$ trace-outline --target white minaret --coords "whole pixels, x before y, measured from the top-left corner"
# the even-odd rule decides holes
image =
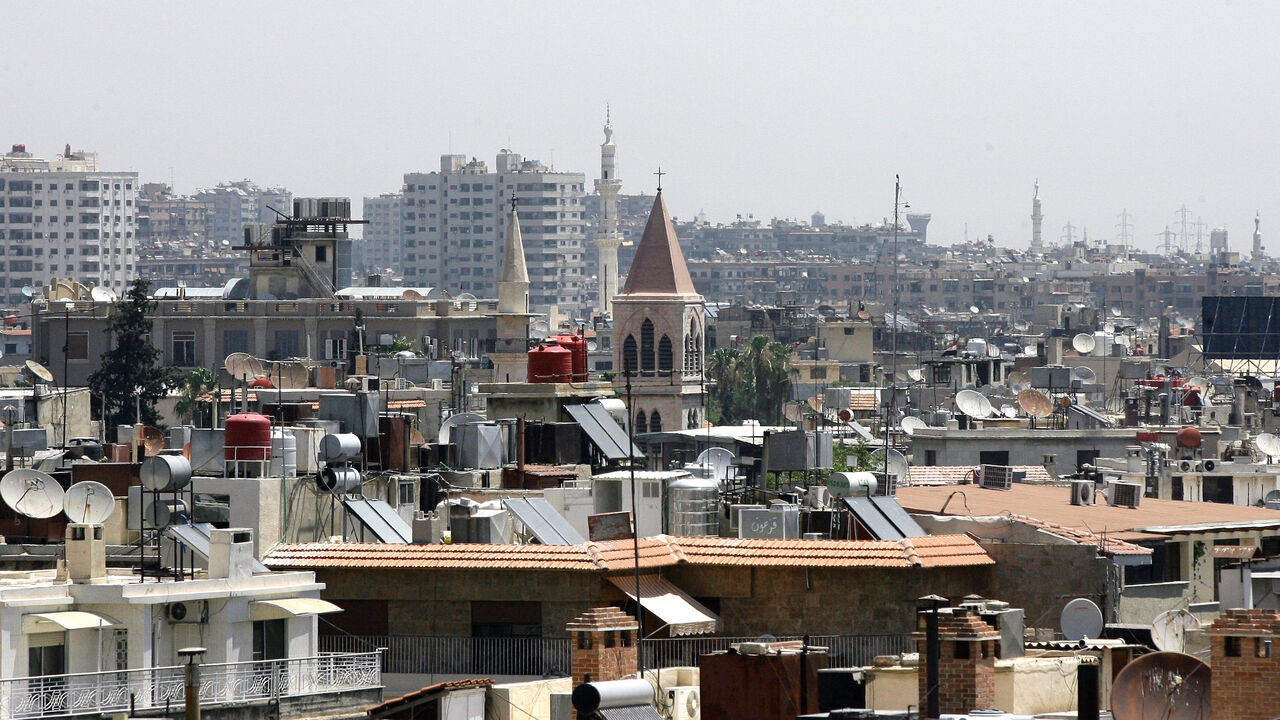
[[[1038,190],[1038,178],[1035,183],[1035,189],[1033,199],[1033,209],[1031,217],[1032,223],[1032,236],[1030,248],[1032,252],[1043,252],[1043,246],[1042,236],[1041,232],[1043,216],[1041,210],[1041,202]]]
[[[1262,236],[1260,230],[1260,210],[1255,216],[1255,231],[1253,236],[1252,255],[1252,259],[1255,263],[1262,262],[1265,258],[1262,245]]]
[[[612,138],[613,131],[607,109],[604,131],[605,141],[601,146],[601,178],[594,182],[599,199],[600,217],[597,233],[594,240],[598,249],[599,265],[600,309],[607,314],[612,312],[612,297],[619,292],[617,258],[622,238],[618,229],[618,195],[622,185],[616,174],[616,146]]]
[[[498,282],[497,333],[493,351],[488,354],[494,365],[494,377],[497,382],[526,382],[529,344],[529,290],[530,284],[518,215],[516,198],[513,193],[509,213],[506,220],[504,249]]]

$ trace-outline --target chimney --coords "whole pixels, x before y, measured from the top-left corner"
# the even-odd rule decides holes
[[[253,531],[246,528],[231,528],[227,529],[215,529],[211,532],[210,543],[210,554],[208,562],[208,577],[212,579],[244,579],[252,576],[252,563],[254,556]]]
[[[103,535],[103,527],[99,524],[83,524],[73,523],[67,525],[65,532],[65,558],[67,577],[74,583],[86,583],[107,578],[106,562],[106,545]]]
[[[1275,708],[1280,705],[1280,684],[1275,681],[1280,672],[1280,647],[1275,647],[1276,638],[1280,635],[1280,612],[1260,609],[1231,609],[1224,613],[1205,631],[1210,640],[1211,654],[1210,699],[1212,720],[1268,720],[1275,717]]]
[[[634,618],[624,613],[617,607],[592,608],[570,621],[566,627],[571,639],[571,673],[574,687],[583,683],[618,680],[635,675],[638,671],[637,637],[638,623]]]
[[[940,714],[966,714],[975,709],[992,708],[995,704],[995,675],[996,645],[1001,634],[975,614],[964,608],[952,608],[949,613],[944,610],[938,614],[938,632],[940,648],[938,668],[938,684]],[[916,637],[921,663],[918,671],[919,707],[926,708],[928,667],[927,639],[924,632],[916,632]],[[926,611],[920,614],[921,621],[925,620]]]

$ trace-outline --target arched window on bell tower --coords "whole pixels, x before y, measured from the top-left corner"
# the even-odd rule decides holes
[[[628,371],[635,372],[639,370],[637,344],[634,336],[628,335],[623,343],[622,360],[622,371]]]
[[[644,372],[653,372],[655,368],[655,339],[654,326],[651,320],[647,318],[643,321],[641,328],[640,351],[640,370]]]
[[[648,432],[647,416],[643,410],[639,410],[636,412],[635,425],[635,433],[640,434]]]
[[[673,364],[673,352],[672,343],[669,337],[664,334],[661,338],[658,345],[658,369],[661,371],[671,371],[674,369]]]
[[[660,414],[656,409],[650,414],[649,427],[650,432],[662,432],[662,419]]]

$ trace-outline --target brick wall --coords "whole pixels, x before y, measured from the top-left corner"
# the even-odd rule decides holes
[[[1280,704],[1280,616],[1277,611],[1232,609],[1223,614],[1208,631],[1211,645],[1211,720],[1269,720],[1275,717]]]
[[[1000,634],[977,616],[957,608],[939,614],[940,659],[939,666],[939,696],[941,713],[964,714],[976,709],[992,708],[995,704],[995,677],[996,643]],[[917,674],[919,705],[923,710],[927,705],[928,680],[927,639],[925,633],[921,632],[916,635],[920,664]]]
[[[638,672],[637,636],[638,622],[615,607],[592,609],[569,622],[567,626],[571,641],[571,673],[574,686],[587,682],[611,681],[625,678]]]

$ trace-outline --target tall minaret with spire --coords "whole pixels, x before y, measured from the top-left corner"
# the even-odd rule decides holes
[[[606,123],[604,127],[605,142],[601,146],[601,177],[594,182],[599,199],[600,216],[596,235],[594,241],[598,249],[599,267],[598,276],[599,280],[600,310],[606,313],[612,312],[612,297],[619,292],[617,259],[622,237],[618,229],[618,195],[622,185],[616,174],[616,146],[614,142],[610,114],[607,106],[606,113]]]
[[[1033,206],[1031,218],[1032,222],[1032,236],[1030,248],[1032,252],[1043,252],[1042,229],[1043,216],[1041,210],[1041,201],[1038,189],[1038,178],[1034,186],[1034,192],[1032,204]]]
[[[497,337],[494,351],[489,356],[495,367],[495,379],[499,382],[525,382],[527,375],[529,337],[529,290],[530,284],[517,209],[517,198],[512,194],[510,210],[506,218],[505,241],[498,283],[498,298],[496,323]]]
[[[1260,230],[1260,210],[1255,214],[1255,231],[1253,235],[1252,254],[1252,261],[1259,264],[1265,260],[1265,256],[1263,252],[1262,241],[1262,236]]]

